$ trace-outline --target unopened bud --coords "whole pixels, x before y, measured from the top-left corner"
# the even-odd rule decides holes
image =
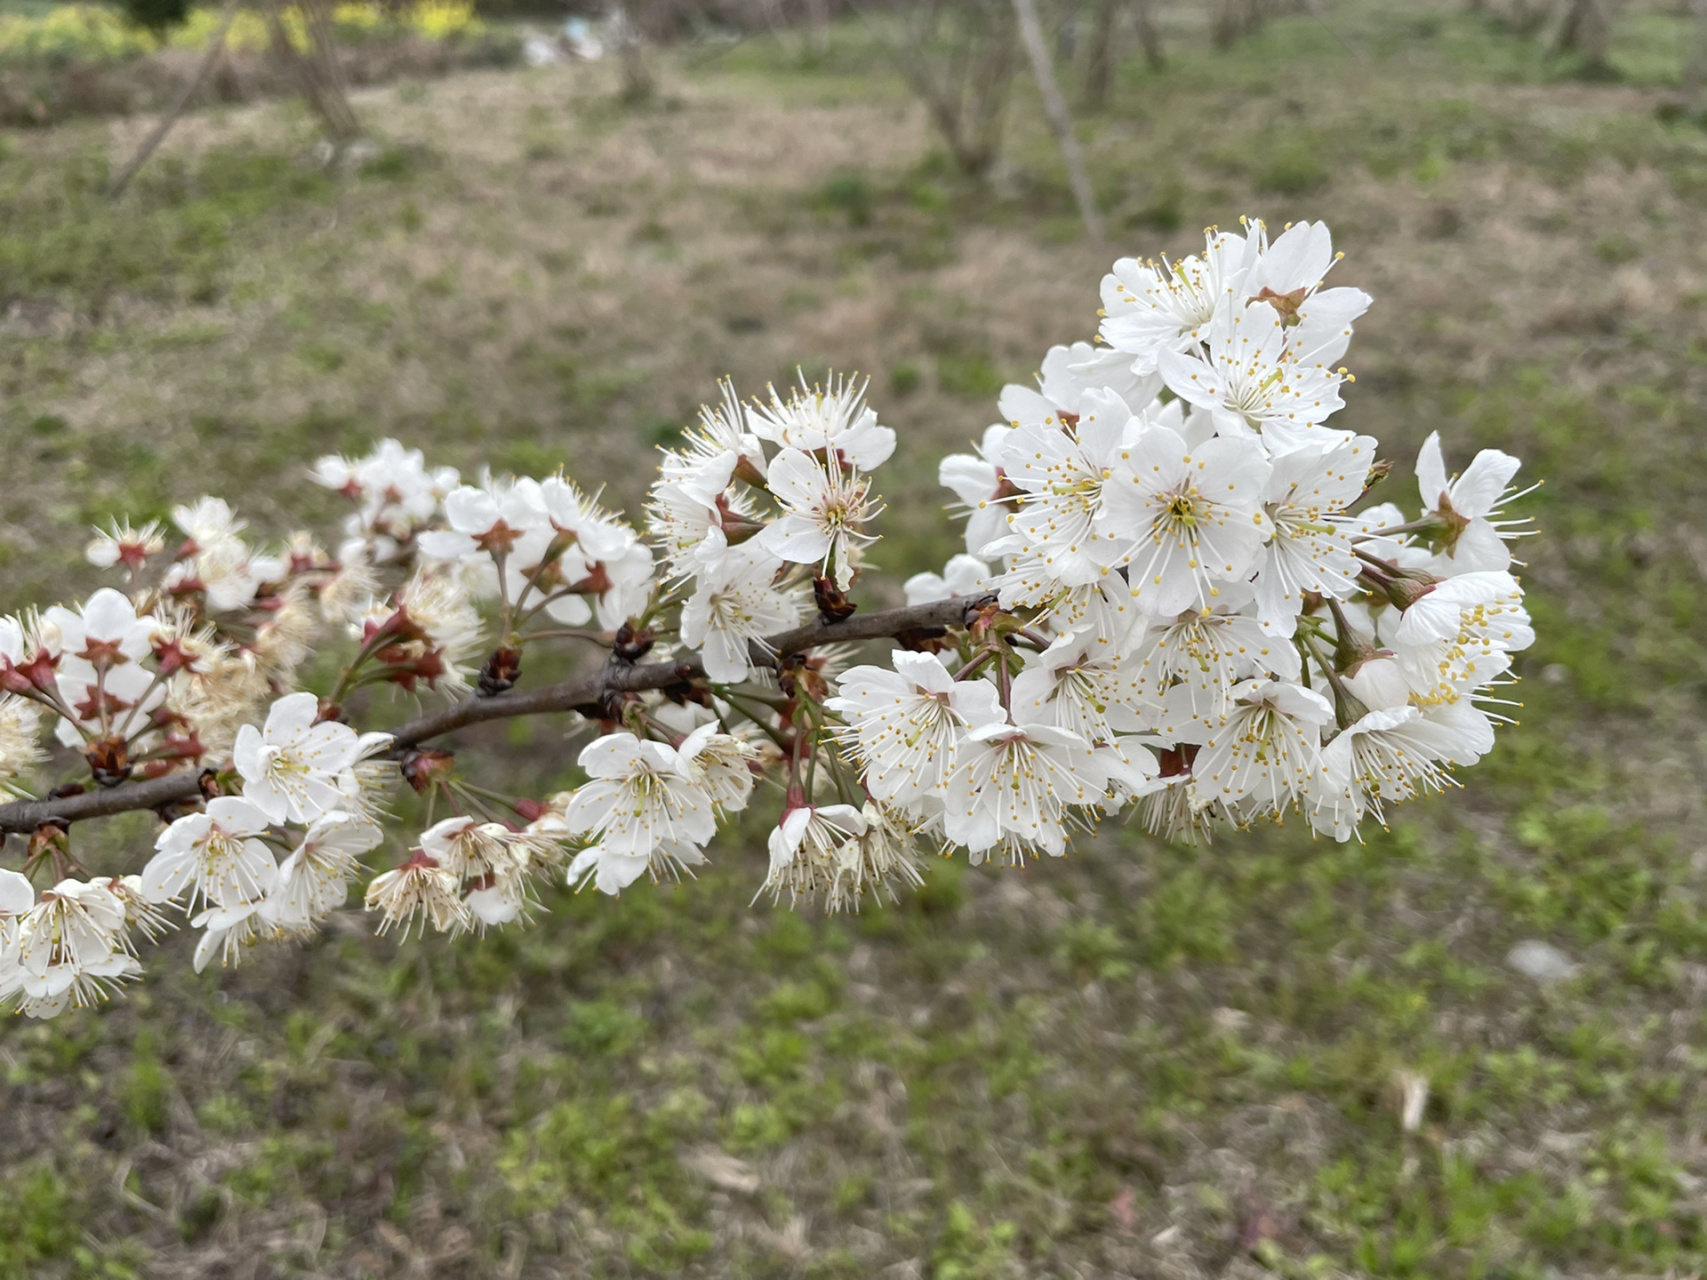
[[[439,778],[450,773],[454,769],[455,757],[451,752],[442,749],[416,748],[407,752],[398,765],[403,777],[416,792],[423,794],[430,790]]]
[[[858,608],[832,580],[822,575],[816,575],[813,580],[814,597],[821,619],[827,623],[835,623],[843,621],[855,613]]]
[[[724,534],[727,545],[731,547],[740,546],[759,534],[767,527],[764,523],[741,517],[726,517],[720,526]]]
[[[1403,611],[1431,592],[1439,580],[1433,576],[1419,571],[1407,571],[1404,575],[1385,583],[1385,595],[1394,606]]]
[[[163,678],[183,670],[195,670],[195,659],[192,655],[185,653],[179,636],[164,640],[157,636],[151,641],[151,648],[156,659],[159,673]]]
[[[636,662],[650,651],[655,642],[655,633],[648,627],[636,627],[632,621],[625,621],[617,630],[613,644],[613,655],[625,662]]]
[[[519,650],[506,646],[498,649],[490,656],[480,673],[477,682],[477,693],[483,697],[493,697],[512,689],[519,678],[521,667],[521,654]]]
[[[53,693],[57,691],[57,681],[56,668],[58,660],[43,650],[37,652],[29,661],[16,669],[30,681],[34,688],[43,692]]]
[[[129,778],[133,770],[128,760],[127,744],[124,738],[115,734],[89,743],[83,750],[96,783],[103,787],[113,787]]]
[[[69,855],[69,834],[67,826],[58,821],[51,820],[41,824],[31,834],[27,856],[29,865],[34,865],[45,857],[63,858]]]
[[[734,478],[739,479],[750,486],[761,489],[768,488],[766,478],[759,470],[753,460],[746,455],[742,455],[738,460],[733,473]]]
[[[1332,682],[1336,721],[1342,731],[1369,714],[1369,708],[1338,679]]]
[[[1338,639],[1333,654],[1333,660],[1337,671],[1343,674],[1350,674],[1368,660],[1380,654],[1372,637],[1351,625],[1337,604],[1334,611]]]
[[[913,652],[939,653],[949,647],[946,627],[935,626],[910,628],[898,633],[895,638],[902,649]]]

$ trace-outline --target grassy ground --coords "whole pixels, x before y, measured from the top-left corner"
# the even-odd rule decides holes
[[[1405,463],[1434,428],[1459,466],[1482,444],[1515,450],[1546,483],[1527,577],[1541,640],[1522,660],[1524,719],[1452,802],[1413,806],[1390,833],[1338,848],[1291,829],[1183,852],[1110,827],[1081,858],[1015,873],[940,864],[917,899],[846,921],[753,908],[760,830],[735,833],[698,884],[608,900],[560,895],[538,927],[460,945],[375,941],[354,912],[311,946],[197,978],[180,937],[127,999],[98,1014],[0,1028],[0,1276],[813,1276],[1694,1275],[1707,1263],[1707,919],[1704,461],[1707,131],[1657,115],[1683,46],[1681,22],[1644,15],[1620,37],[1621,83],[1581,83],[1460,8],[1346,1],[1323,23],[1294,19],[1222,57],[1170,12],[1175,60],[1162,76],[1126,67],[1110,109],[1083,130],[1122,251],[1187,251],[1208,221],[1327,217],[1348,259],[1337,271],[1379,299],[1359,331],[1348,415]],[[670,73],[663,105],[622,112],[601,69],[474,75],[371,93],[359,105],[387,149],[361,174],[332,178],[302,163],[308,125],[283,105],[189,119],[120,206],[100,199],[100,180],[144,120],[0,137],[0,606],[64,592],[89,521],[221,491],[264,530],[332,507],[301,464],[392,432],[457,465],[569,470],[632,504],[660,441],[728,371],[748,388],[832,361],[865,370],[902,451],[886,472],[892,564],[907,571],[950,550],[933,461],[983,428],[1001,382],[1026,377],[1049,342],[1089,336],[1099,271],[1028,103],[995,195],[966,190],[936,157],[921,116],[855,29],[816,67],[757,43]],[[558,725],[486,738],[506,767],[545,785],[564,768]],[[1523,939],[1562,947],[1577,973],[1542,987],[1504,962]],[[1408,1077],[1430,1087],[1421,1130],[1403,1132],[1394,1100]]]

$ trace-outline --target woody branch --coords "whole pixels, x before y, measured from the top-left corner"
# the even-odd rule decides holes
[[[410,720],[390,730],[394,757],[423,743],[475,724],[597,706],[607,694],[651,691],[706,678],[702,660],[694,655],[679,661],[627,663],[613,656],[596,672],[536,689],[487,697],[473,694],[442,710]],[[828,644],[900,637],[912,632],[964,626],[969,615],[993,597],[952,598],[911,606],[854,615],[838,621],[817,620],[771,637],[764,645],[753,644],[754,665],[774,666],[781,658]],[[196,799],[200,794],[200,775],[192,770],[67,796],[0,805],[0,834],[27,834],[48,823],[66,824],[128,812],[158,809]]]

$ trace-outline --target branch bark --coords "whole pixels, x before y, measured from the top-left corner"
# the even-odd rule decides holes
[[[392,729],[394,755],[434,738],[486,721],[558,712],[598,703],[605,693],[646,691],[704,677],[703,665],[696,656],[679,662],[666,661],[632,664],[609,661],[599,671],[550,686],[491,697],[470,696],[445,709],[408,721]],[[839,622],[815,621],[769,638],[765,645],[753,644],[752,655],[757,664],[772,666],[782,657],[827,644],[892,637],[923,628],[965,626],[968,614],[990,600],[990,596],[953,598],[895,609],[856,614]],[[64,824],[133,811],[151,810],[194,799],[200,794],[197,772],[191,771],[61,798],[16,802],[0,806],[0,834],[30,833],[48,821]]]

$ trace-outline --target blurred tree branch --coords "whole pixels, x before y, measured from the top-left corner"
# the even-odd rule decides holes
[[[170,132],[195,95],[211,76],[225,52],[228,34],[239,7],[239,0],[228,0],[219,24],[195,72],[185,83],[177,97],[131,158],[109,184],[108,196],[117,199]]]
[[[887,12],[874,15],[862,4],[857,8],[869,27],[887,44],[910,87],[922,101],[958,168],[969,177],[986,181],[999,158],[1007,100],[1018,64],[1018,43],[1014,12],[1008,0],[925,0],[906,9],[904,31],[897,37]]]
[[[1067,104],[1056,80],[1034,0],[1012,0],[1019,30],[1042,98],[1046,116],[1056,137],[1074,196],[1091,242],[1099,249],[1104,247],[1105,239],[1093,189]]]
[[[318,117],[330,143],[340,149],[361,135],[360,124],[348,99],[332,35],[327,0],[297,0],[295,6],[304,19],[310,46],[308,53],[298,50],[284,23],[285,0],[263,0],[273,56],[291,72],[312,112]]]

